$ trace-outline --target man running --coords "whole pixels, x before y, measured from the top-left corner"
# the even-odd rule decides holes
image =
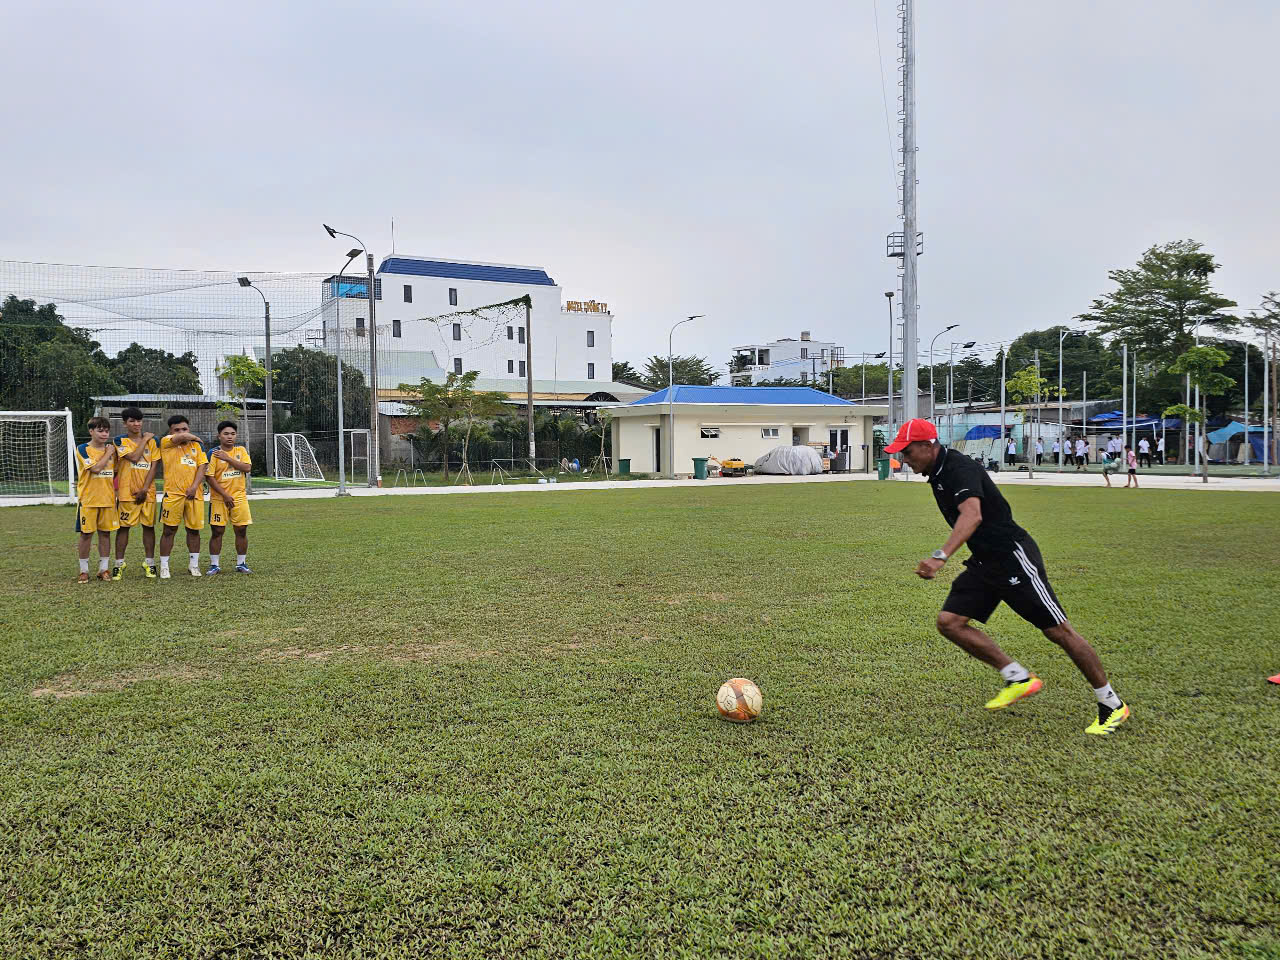
[[[1010,507],[981,465],[938,444],[936,427],[928,420],[912,419],[903,425],[885,453],[899,453],[915,473],[924,474],[931,486],[939,508],[953,532],[941,548],[919,563],[915,572],[924,579],[933,579],[951,556],[967,542],[971,555],[956,578],[937,618],[938,631],[966,652],[999,671],[1006,685],[985,707],[996,711],[1040,692],[1043,682],[1006,654],[989,636],[969,624],[972,619],[985,623],[1002,601],[1064,649],[1092,687],[1098,704],[1098,717],[1084,732],[1107,736],[1130,717],[1130,710],[1113,691],[1096,652],[1072,627],[1051,588],[1038,547],[1030,535],[1013,521]]]

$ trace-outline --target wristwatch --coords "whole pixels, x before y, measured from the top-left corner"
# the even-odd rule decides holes
[[[948,556],[942,549],[936,549],[931,555],[931,559],[939,560],[944,562],[948,560]]]

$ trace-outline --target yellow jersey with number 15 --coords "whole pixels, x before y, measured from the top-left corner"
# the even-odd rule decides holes
[[[214,476],[225,491],[235,497],[241,497],[245,495],[245,473],[233,467],[217,456],[219,452],[226,453],[234,459],[238,459],[246,464],[251,464],[251,458],[246,448],[242,445],[236,445],[228,452],[219,447],[214,450],[210,458],[210,466],[207,475]]]
[[[199,466],[207,464],[208,460],[201,444],[195,440],[183,444],[175,443],[172,437],[167,436],[162,439],[160,446],[160,454],[164,469],[164,486],[166,496],[183,497],[195,478]]]
[[[89,468],[98,462],[107,450],[111,450],[114,456],[116,451],[113,446],[94,448],[88,443],[81,443],[76,448],[76,455],[78,471],[77,492],[79,502],[82,507],[114,507],[116,503],[115,470],[118,461],[109,463],[106,468],[95,474]]]
[[[143,482],[146,478],[152,464],[160,454],[154,438],[148,440],[144,454],[135,462],[128,461],[125,456],[133,451],[137,445],[127,434],[115,437],[115,444],[119,455],[118,464],[120,476],[118,487],[118,494],[121,501],[132,501],[137,493],[141,491]],[[155,485],[153,476],[149,490],[154,491]]]

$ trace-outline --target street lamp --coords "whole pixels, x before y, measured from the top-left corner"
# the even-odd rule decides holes
[[[321,224],[331,238],[342,236],[355,240],[365,254],[368,283],[370,369],[370,422],[371,426],[368,477],[368,485],[372,487],[380,485],[380,460],[378,418],[379,414],[378,397],[377,351],[375,278],[373,258],[363,241],[354,235],[340,231],[326,224]]]
[[[893,346],[894,334],[893,303],[894,291],[886,291],[884,294],[888,301],[889,325],[889,342],[887,370],[888,374],[888,403],[889,435],[893,437],[895,430],[893,372]]]
[[[1065,442],[1064,434],[1063,387],[1063,346],[1065,338],[1069,336],[1085,336],[1085,331],[1074,331],[1065,329],[1060,332],[1059,347],[1059,380],[1058,384],[1059,404],[1059,422],[1057,472],[1062,471]],[[1082,412],[1082,416],[1087,416],[1087,412]]]
[[[862,359],[862,389],[861,402],[865,403],[866,379],[866,360],[868,356],[877,359],[883,358],[887,355],[883,351],[878,353],[872,354],[865,352],[861,353]]]
[[[936,398],[934,384],[934,371],[933,356],[934,344],[939,336],[959,326],[959,324],[951,324],[935,335],[930,344],[930,382],[931,392],[930,415],[931,420],[935,419],[936,409]]]
[[[954,442],[953,431],[953,409],[954,403],[953,380],[954,356],[954,348],[957,344],[953,340],[950,344],[950,353],[948,383],[948,446]],[[972,349],[977,342],[972,340],[962,344],[962,349]]]
[[[236,279],[242,288],[250,288],[259,293],[264,305],[265,362],[266,370],[264,388],[266,409],[265,414],[265,447],[268,475],[274,477],[275,473],[275,465],[273,431],[273,404],[272,393],[273,385],[270,319],[270,306],[262,290],[256,287],[248,277],[243,276]]]
[[[675,479],[674,466],[674,456],[675,446],[673,397],[674,393],[673,372],[673,335],[676,327],[696,319],[701,318],[705,315],[692,315],[673,324],[669,332],[669,349],[668,353],[669,369],[668,403],[669,413],[668,427],[670,436],[668,444],[669,448],[669,473],[671,478]]]
[[[335,355],[337,363],[337,424],[338,430],[337,439],[338,469],[339,483],[337,497],[346,496],[345,451],[344,397],[342,368],[343,364],[341,352],[342,341],[341,318],[342,280],[345,270],[361,253],[361,249],[353,249],[348,252],[348,259],[337,275],[334,295],[335,319]]]

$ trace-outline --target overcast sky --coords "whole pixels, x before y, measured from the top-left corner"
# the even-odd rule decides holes
[[[677,352],[698,352],[723,365],[731,346],[812,332],[856,351],[886,348],[885,291],[897,283],[883,237],[899,227],[871,0],[760,2],[547,0],[347,4],[237,1],[212,4],[62,2],[2,5],[0,259],[165,267],[326,271],[340,266],[342,250],[320,230],[326,220],[388,253],[394,215],[398,252],[544,266],[572,299],[607,300],[615,313],[614,358],[636,362],[665,350],[669,324],[691,312],[708,316],[677,331]],[[918,0],[920,222],[927,248],[920,267],[921,346],[949,322],[983,342],[1068,320],[1108,287],[1106,270],[1132,263],[1149,244],[1188,237],[1202,240],[1220,261],[1219,290],[1248,307],[1279,284],[1280,5],[1273,0]],[[895,2],[877,0],[890,112],[896,111]]]

